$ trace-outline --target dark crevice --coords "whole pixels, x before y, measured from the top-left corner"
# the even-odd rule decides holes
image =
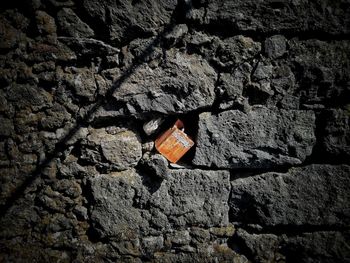
[[[328,41],[346,40],[350,40],[350,34],[333,34],[322,31],[311,30],[309,31],[296,31],[293,29],[277,30],[273,31],[273,30],[263,32],[258,30],[242,30],[234,29],[231,21],[218,20],[220,21],[214,21],[209,24],[200,24],[191,21],[187,22],[191,27],[193,29],[197,31],[201,31],[213,36],[216,36],[220,38],[227,38],[232,37],[237,35],[241,35],[252,38],[256,42],[264,42],[266,38],[268,38],[274,35],[282,35],[289,39],[296,38],[300,40],[304,40],[315,39],[330,42]]]
[[[305,233],[326,232],[342,232],[350,230],[350,226],[336,225],[310,225],[306,224],[302,225],[285,225],[267,226],[263,226],[255,227],[243,224],[236,223],[236,226],[243,229],[251,234],[273,234],[279,236],[284,235],[294,237],[292,236],[297,236]]]
[[[344,164],[350,164],[350,161],[348,157],[345,153],[336,155],[329,154],[325,148],[324,141],[327,135],[326,132],[326,125],[327,127],[326,118],[327,112],[322,110],[316,114],[316,119],[315,123],[316,125],[315,132],[316,142],[314,146],[311,154],[305,160],[302,165],[321,164],[339,165]]]
[[[95,36],[95,38],[109,44],[113,46],[111,42],[110,40],[109,42],[110,36],[109,38],[110,35],[107,22],[105,23],[99,19],[95,19],[91,17],[90,16],[87,12],[83,4],[83,0],[77,0],[76,3],[76,7],[74,10],[78,17],[92,29],[93,29]]]
[[[236,234],[233,235],[235,236],[230,237],[227,242],[228,247],[230,248],[237,253],[241,255],[243,255],[251,262],[257,262],[254,260],[254,256],[252,252],[248,247],[243,239]]]

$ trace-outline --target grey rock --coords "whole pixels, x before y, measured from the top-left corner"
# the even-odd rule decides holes
[[[48,108],[52,106],[52,97],[49,93],[42,89],[38,87],[34,87],[29,85],[15,85],[8,91],[7,96],[8,100],[12,102],[17,108],[22,109],[26,109],[30,108],[34,111],[40,110],[44,108]],[[26,116],[27,118],[30,116]]]
[[[217,28],[222,27],[231,32],[242,31],[257,31],[266,33],[271,32],[292,31],[296,33],[321,31],[330,34],[338,34],[349,33],[350,29],[350,23],[349,18],[345,16],[349,11],[350,7],[346,1],[344,1],[344,6],[340,11],[337,3],[330,1],[325,2],[320,0],[310,3],[306,1],[291,2],[277,1],[263,1],[258,3],[254,0],[244,1],[235,1],[225,0],[223,1],[212,1],[208,3],[203,1],[200,5],[190,11],[188,17],[198,24],[216,26]],[[323,7],[327,7],[327,17],[325,16]]]
[[[22,41],[26,40],[25,39],[25,34],[20,30],[19,30],[12,26],[10,22],[8,21],[2,16],[0,19],[0,33],[2,37],[0,41],[0,49],[3,50],[7,50],[13,48]]]
[[[274,234],[251,234],[242,229],[237,229],[237,236],[238,240],[242,240],[245,247],[254,258],[255,262],[274,262],[285,258],[278,251],[279,246],[281,242],[281,238]]]
[[[186,24],[179,24],[174,27],[171,32],[166,35],[165,38],[169,43],[169,44],[173,44],[177,43],[180,39],[184,37],[185,33],[186,35],[188,31],[188,28]]]
[[[47,14],[46,12],[42,11],[36,11],[36,16],[37,28],[40,34],[44,35],[48,34],[49,35],[56,34],[56,26],[54,18]]]
[[[79,68],[72,67],[64,69],[64,72],[58,71],[58,81],[62,82],[62,84],[67,86],[73,90],[75,96],[82,98],[80,99],[85,99],[91,102],[95,99],[97,93],[97,89],[95,75],[93,70],[88,68]]]
[[[135,64],[139,61],[148,62],[152,68],[156,66],[160,63],[156,61],[161,59],[163,55],[163,51],[157,44],[157,39],[156,37],[152,37],[146,39],[138,38],[130,42],[128,46],[127,47],[127,52],[123,51],[124,59],[123,61],[125,66],[131,66],[130,62],[133,60]],[[152,66],[151,63],[155,64],[157,65]]]
[[[122,103],[126,103],[127,107],[131,114],[137,114],[150,112],[171,113],[180,113],[187,112],[201,108],[210,106],[214,101],[214,87],[216,76],[215,72],[206,61],[202,59],[197,55],[188,55],[176,50],[172,50],[165,53],[167,57],[162,66],[154,69],[150,68],[147,64],[140,65],[130,77],[124,82],[120,86],[113,94],[116,100]]]
[[[95,39],[91,38],[71,37],[58,37],[58,40],[66,45],[70,48],[80,57],[88,57],[105,56],[109,56],[118,55],[120,51],[119,49],[108,44],[100,40]]]
[[[274,262],[278,261],[295,262],[337,262],[349,258],[349,249],[346,247],[349,239],[349,232],[347,231],[340,232],[334,231],[321,231],[309,233],[296,233],[292,235],[283,235],[277,236],[273,234],[252,234],[240,229],[237,234],[239,239],[242,240],[244,245],[252,256],[255,262]]]
[[[185,37],[185,42],[189,49],[193,50],[197,53],[201,55],[207,60],[212,60],[216,57],[216,52],[220,44],[222,44],[221,40],[217,37],[205,34],[206,33],[195,31],[191,32],[189,32]]]
[[[164,244],[164,240],[163,236],[150,236],[142,239],[142,246],[144,250],[145,254],[153,254],[157,251],[159,251],[163,248]]]
[[[64,7],[70,7],[74,6],[74,2],[70,0],[48,0],[49,3],[53,5],[53,6],[57,8]]]
[[[84,142],[83,152],[87,155],[82,157],[93,164],[98,165],[110,166],[114,170],[126,170],[137,165],[142,156],[142,146],[139,137],[132,131],[124,128],[122,129],[118,129],[114,132],[111,131],[112,126],[107,128],[95,129],[89,129],[89,134]]]
[[[179,230],[181,231],[176,231],[167,235],[167,238],[172,244],[177,245],[187,245],[190,243],[191,239],[189,232],[186,230]]]
[[[334,262],[349,261],[350,256],[350,252],[348,246],[350,238],[349,229],[341,232],[333,231],[323,231],[312,233],[306,233],[293,237],[288,238],[284,238],[282,245],[282,249],[286,256],[285,256],[287,261],[309,262],[313,262],[317,261],[322,262]]]
[[[258,42],[254,42],[251,38],[240,35],[229,38],[224,39],[220,44],[217,51],[217,57],[222,64],[226,67],[235,67],[245,62],[254,58],[261,50],[261,44]]]
[[[66,36],[77,37],[84,37],[88,38],[93,36],[94,35],[94,31],[85,23],[80,19],[72,9],[68,8],[62,8],[57,14],[57,19],[59,27],[59,29],[64,33],[62,34]]]
[[[109,40],[119,44],[122,43],[126,43],[135,38],[142,36],[153,35],[163,27],[168,25],[172,16],[172,13],[176,6],[176,2],[170,1],[153,1],[149,0],[140,2],[121,1],[120,3],[105,1],[100,3],[90,0],[83,1],[83,8],[90,20],[95,22],[106,39],[106,34]]]
[[[140,227],[147,227],[147,221],[141,217],[140,212],[133,205],[133,200],[136,194],[136,189],[140,188],[142,184],[140,175],[139,177],[134,170],[126,170],[128,171],[118,172],[106,175],[99,175],[90,179],[91,192],[93,199],[93,206],[91,209],[91,219],[95,230],[96,230],[100,237],[113,237],[122,238],[126,233],[131,238],[139,235]]]
[[[77,215],[78,219],[84,220],[88,220],[88,209],[86,207],[82,206],[76,206],[73,210],[73,212]]]
[[[230,202],[232,220],[242,222],[246,224],[259,224],[263,226],[284,226],[288,225],[301,226],[305,225],[318,226],[345,226],[349,224],[350,216],[348,207],[350,197],[348,189],[350,167],[345,165],[334,166],[330,165],[312,165],[299,168],[292,168],[286,173],[270,173],[262,174],[258,176],[234,180],[232,183],[232,194]]]
[[[7,213],[0,218],[0,236],[2,240],[5,239],[9,240],[14,237],[22,236],[26,236],[30,231],[31,227],[39,222],[40,218],[33,204],[34,200],[33,196],[28,194],[24,200],[19,204],[14,205],[8,209]],[[2,189],[1,196],[3,199],[3,184]]]
[[[11,119],[5,118],[0,116],[0,136],[11,136],[14,132],[14,127],[13,123]]]
[[[272,77],[272,72],[273,68],[271,64],[267,63],[261,63],[261,62],[257,64],[252,75],[252,80],[254,81],[258,81],[266,79],[270,79],[271,75]]]
[[[128,262],[123,258],[124,254],[125,256],[140,257],[141,255],[140,243],[138,238],[134,238],[130,236],[125,240],[114,242],[113,241],[109,244],[118,251],[118,255],[122,255],[121,260],[123,262]],[[130,260],[130,262],[136,262],[141,263],[139,259],[137,257],[136,260]]]
[[[326,153],[333,158],[339,160],[344,160],[345,162],[350,159],[350,114],[348,111],[339,109],[333,109],[331,110],[327,110],[322,117],[324,121],[323,140],[323,148]]]
[[[252,69],[251,65],[247,63],[244,63],[244,64],[234,69],[235,70],[231,73],[221,73],[219,76],[218,84],[219,82],[219,87],[224,90],[222,97],[232,99],[234,99],[242,95],[243,91],[245,85],[250,82],[250,76]]]
[[[156,154],[145,158],[145,155],[142,161],[143,165],[151,175],[153,175],[162,179],[167,179],[169,174],[168,163],[167,159],[163,156],[159,154]]]
[[[224,226],[228,224],[228,206],[226,202],[229,196],[229,173],[224,171],[178,170],[172,172],[168,179],[160,183],[157,188],[152,189],[145,180],[145,176],[140,176],[133,170],[122,171],[104,175],[96,176],[90,179],[91,191],[93,198],[93,205],[91,208],[91,218],[95,229],[101,237],[120,237],[124,233],[128,233],[134,237],[138,236],[142,233],[148,233],[150,226],[165,230],[170,229],[170,224],[180,227],[188,225],[200,225],[205,227],[218,226]],[[147,217],[141,216],[141,211],[138,207],[142,208],[143,204],[147,204],[153,217]],[[149,184],[156,184],[153,180]]]
[[[110,140],[105,140],[101,141],[102,152],[106,159],[117,166],[118,168],[122,170],[126,169],[130,167],[136,166],[142,155],[142,151],[141,144],[137,136],[133,132],[129,131],[130,132],[123,132],[116,135]]]
[[[274,94],[274,92],[268,80],[261,80],[257,82],[259,83],[254,82],[247,85],[244,91],[244,93],[246,96],[249,104],[252,105],[266,105],[270,107],[275,105],[268,102]]]
[[[50,44],[43,42],[34,42],[33,44],[29,45],[29,51],[28,55],[26,55],[25,59],[31,62],[36,62],[57,61],[62,62],[75,61],[77,58],[76,54],[67,46],[62,43],[59,42],[54,44]]]
[[[147,153],[152,151],[154,149],[154,145],[155,145],[153,140],[149,140],[145,142],[142,145],[142,149],[143,153]]]
[[[154,256],[153,262],[162,263],[167,263],[174,262],[178,263],[185,262],[192,262],[196,263],[205,262],[213,263],[218,262],[224,262],[245,263],[249,262],[245,256],[236,253],[225,244],[212,244],[204,247],[200,249],[194,253],[188,253],[190,252],[194,252],[192,248],[188,246],[184,246],[182,252],[180,247],[179,249],[180,251],[176,253],[166,252],[160,253],[156,253]]]
[[[151,196],[149,201],[151,206],[158,208],[161,213],[166,215],[169,221],[176,226],[184,226],[188,224],[193,225],[208,226],[219,226],[228,224],[228,206],[226,202],[229,194],[229,172],[225,171],[213,171],[191,170],[182,169],[184,170],[172,170],[170,175],[167,180],[163,181],[158,190]]]
[[[294,64],[298,75],[297,88],[293,95],[300,97],[300,107],[307,108],[321,109],[329,106],[337,108],[350,103],[348,94],[349,90],[348,86],[350,66],[350,41],[334,41],[331,43],[314,39],[310,40],[300,41],[296,39],[292,39],[288,42],[289,48],[290,59]]]
[[[73,180],[61,179],[63,180],[56,181],[53,186],[52,185],[53,190],[60,192],[67,196],[71,198],[75,198],[79,197],[82,193],[82,189],[81,189],[80,185]]]
[[[67,111],[64,106],[61,105],[57,103],[53,105],[53,107],[48,110],[47,111],[47,115],[43,118],[42,118],[40,123],[42,128],[45,130],[52,130],[63,127],[65,122],[71,120],[71,116]]]
[[[266,55],[270,58],[276,58],[280,57],[285,54],[286,50],[286,38],[282,35],[275,35],[271,37],[270,37],[265,40],[264,47]]]
[[[264,168],[285,165],[299,164],[303,162],[307,156],[311,154],[313,146],[316,140],[314,135],[315,121],[314,113],[310,111],[280,110],[273,110],[262,107],[255,106],[247,114],[237,110],[226,111],[216,115],[209,113],[204,113],[200,114],[199,123],[199,127],[196,150],[193,162],[196,165],[225,168]]]
[[[203,243],[205,244],[209,242],[210,238],[210,234],[208,229],[204,229],[199,227],[192,227],[190,231],[191,237],[191,242],[198,246],[202,245]]]

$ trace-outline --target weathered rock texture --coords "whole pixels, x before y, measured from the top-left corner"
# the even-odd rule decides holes
[[[200,114],[199,119],[198,141],[194,158],[193,163],[197,165],[224,168],[269,168],[274,166],[300,164],[311,154],[316,139],[314,134],[315,124],[315,117],[313,111],[304,111],[269,109],[261,107],[255,107],[247,113],[237,110],[224,111],[216,115],[207,112]]]
[[[331,262],[350,262],[350,195],[350,15],[350,0],[280,1],[226,0],[222,1],[182,0],[113,1],[73,0],[12,0],[0,4],[0,262]],[[182,159],[181,166],[170,165],[154,148],[154,140],[158,134],[147,137],[141,128],[145,121],[163,116],[165,120],[160,130],[168,128],[178,117],[185,122],[185,129],[195,142],[195,147]]]

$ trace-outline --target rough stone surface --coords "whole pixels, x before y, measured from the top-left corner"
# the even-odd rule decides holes
[[[176,2],[170,1],[154,1],[138,2],[122,1],[118,3],[111,1],[106,1],[99,3],[91,0],[83,1],[83,7],[90,19],[95,21],[95,25],[100,27],[100,33],[106,33],[105,37],[117,43],[123,42],[122,43],[140,36],[154,35],[161,28],[169,23],[173,12],[176,6]]]
[[[278,236],[274,234],[251,234],[241,229],[238,232],[238,239],[242,240],[250,255],[250,259],[259,262],[269,262],[291,260],[301,262],[312,262],[319,261],[326,262],[343,261],[347,262],[349,255],[348,243],[349,237],[349,232],[329,231],[319,231],[311,233],[293,233],[293,235],[285,236]]]
[[[76,15],[72,9],[68,8],[64,8],[58,12],[57,15],[58,25],[60,26],[60,30],[72,37],[91,37],[94,35],[94,31]]]
[[[347,190],[349,183],[349,176],[350,167],[345,165],[341,166],[323,165],[312,165],[299,168],[292,168],[286,173],[268,173],[259,175],[254,177],[234,180],[232,183],[232,194],[230,202],[231,212],[231,218],[235,221],[243,222],[246,224],[257,224],[265,226],[301,226],[306,225],[321,226],[325,225],[330,226],[347,226],[350,220],[349,207],[349,202],[350,196]]]
[[[96,146],[102,150],[100,152],[90,147],[86,148],[87,157],[96,158],[102,162],[103,160],[102,156],[111,164],[114,169],[121,170],[126,170],[129,168],[136,166],[142,155],[142,146],[138,137],[133,131],[123,129],[118,131],[118,130],[113,131],[112,129],[91,129],[90,133],[87,137],[87,145],[92,144],[91,146]]]
[[[168,217],[170,222],[178,226],[192,225],[197,226],[207,226],[224,225],[228,223],[228,207],[226,201],[228,199],[230,190],[229,181],[229,173],[225,171],[178,170],[171,171],[168,181],[160,186],[158,194],[151,197],[150,202],[154,207],[159,207],[160,211]]]
[[[346,161],[350,161],[350,148],[349,144],[350,138],[350,115],[349,111],[337,110],[329,110],[325,112],[325,118],[324,134],[323,147],[326,153],[334,158],[338,159],[342,159]]]
[[[349,262],[349,185],[350,40],[350,0],[279,1],[227,0],[143,0],[100,0],[12,0],[2,1],[0,11],[0,262],[281,262]],[[154,149],[154,140],[178,118],[185,122],[185,130],[196,144],[180,161],[178,166],[170,163]],[[145,121],[160,117],[165,119],[158,132],[148,137],[141,128]]]
[[[188,16],[193,20],[201,24],[220,26],[224,26],[227,31],[241,30],[242,31],[273,32],[288,32],[292,31],[297,33],[322,31],[329,34],[340,34],[349,33],[350,27],[349,19],[346,15],[350,7],[348,1],[342,1],[338,2],[330,1],[314,1],[311,5],[308,1],[288,2],[265,1],[257,3],[255,0],[233,2],[228,0],[218,2],[214,1],[210,2],[201,1],[199,6],[191,11]]]
[[[126,103],[127,108],[132,115],[138,112],[180,113],[211,106],[215,100],[214,87],[216,76],[215,71],[211,68],[207,62],[196,55],[188,55],[176,50],[171,50],[165,54],[167,57],[164,65],[153,69],[146,64],[142,64],[132,75],[129,80],[128,78],[113,95],[120,103]]]
[[[101,237],[114,237],[122,239],[125,234],[129,235],[127,238],[137,237],[140,227],[147,227],[145,220],[137,209],[133,207],[133,200],[136,194],[136,190],[141,187],[141,178],[136,174],[134,170],[130,170],[126,171],[105,175],[100,175],[90,180],[91,188],[91,193],[93,197],[93,206],[91,214],[91,219],[95,225],[95,228]]]
[[[277,58],[285,54],[286,50],[286,38],[282,35],[275,35],[265,40],[264,46],[266,55],[271,58]]]
[[[129,170],[121,172],[98,176],[91,180],[91,188],[94,201],[92,212],[92,219],[102,236],[114,236],[125,233],[127,230],[131,234],[137,236],[141,228],[143,232],[148,233],[150,227],[158,229],[169,230],[171,225],[182,227],[188,225],[205,226],[223,226],[228,224],[228,208],[227,201],[229,194],[229,174],[225,172],[202,171],[198,170],[176,170],[172,171],[167,179],[157,183],[159,186],[151,185],[150,178],[138,175],[134,170]],[[147,223],[141,216],[142,210],[137,208],[141,208],[146,205],[152,208],[150,210],[152,216]],[[174,241],[176,244],[181,241]]]
[[[216,115],[209,113],[201,113],[199,119],[199,127],[196,151],[193,163],[197,165],[212,167],[227,168],[243,168],[247,167],[256,168],[270,167],[282,165],[288,165],[299,164],[303,162],[307,156],[311,154],[313,146],[315,142],[314,128],[315,117],[312,111],[299,111],[271,110],[264,107],[255,107],[247,113],[236,110],[226,111]]]

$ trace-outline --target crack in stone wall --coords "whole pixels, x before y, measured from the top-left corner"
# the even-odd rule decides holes
[[[350,165],[350,40],[350,1],[228,1],[155,1],[28,0],[2,4],[0,18],[0,206],[0,262],[50,261],[67,262],[348,262],[350,258],[349,240],[350,197],[348,193]],[[155,117],[163,117],[171,121],[182,118],[196,141],[195,149],[182,160],[183,169],[173,169],[154,149],[154,136],[147,137],[142,128],[143,122]]]

